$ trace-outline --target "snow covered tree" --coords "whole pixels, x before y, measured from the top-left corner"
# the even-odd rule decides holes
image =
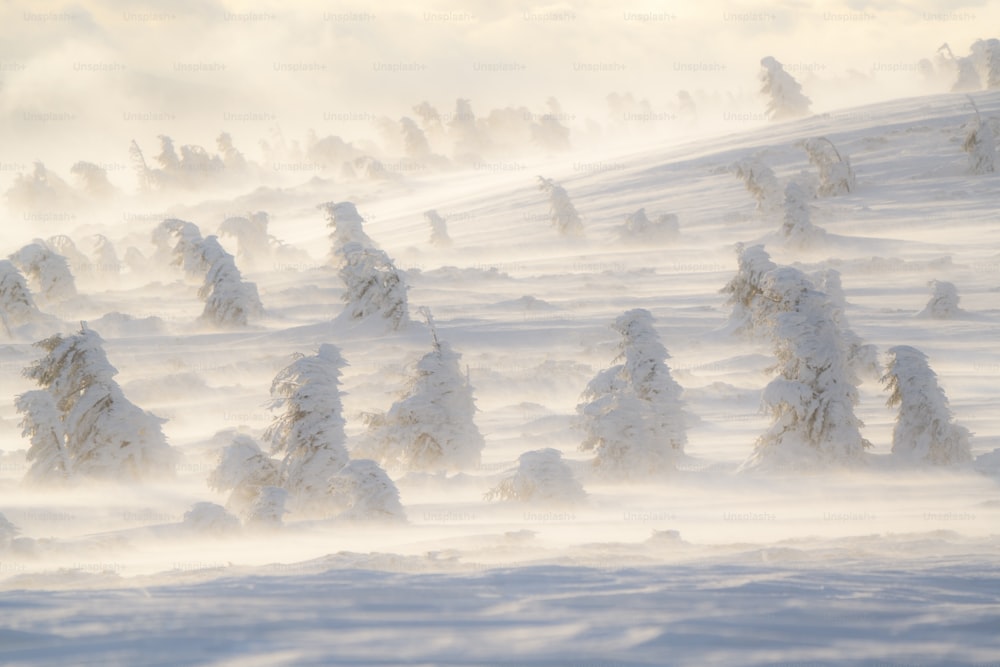
[[[118,190],[108,181],[106,169],[98,165],[84,161],[78,161],[71,166],[70,173],[78,180],[79,188],[96,200],[104,200],[113,196]]]
[[[730,165],[729,171],[742,180],[747,190],[754,198],[756,202],[756,209],[764,213],[772,213],[781,209],[783,197],[781,187],[772,169],[760,160],[756,158],[744,158]]]
[[[356,244],[364,248],[378,249],[378,245],[366,234],[363,228],[365,222],[352,202],[329,202],[322,205],[327,217],[328,225],[332,230],[331,237],[333,254],[340,262],[344,262],[345,248],[351,244]]]
[[[31,463],[25,479],[32,483],[59,482],[67,480],[72,475],[72,465],[66,444],[66,438],[60,413],[51,394],[43,390],[33,390],[17,396],[15,403],[16,410],[23,415],[20,425],[22,429],[22,436],[28,438],[30,443],[26,458]]]
[[[816,288],[828,296],[830,304],[830,313],[834,321],[841,331],[846,348],[847,359],[854,373],[859,376],[865,376],[876,380],[881,377],[882,371],[878,356],[878,351],[875,345],[864,343],[860,336],[851,329],[846,316],[847,303],[842,286],[840,272],[834,269],[825,269],[812,276]]]
[[[199,247],[205,261],[209,266],[203,286],[199,290],[199,297],[205,300],[205,305],[201,319],[219,326],[246,326],[250,320],[262,316],[263,309],[255,283],[244,281],[232,255],[226,252],[218,242],[217,237],[209,236],[203,240]]]
[[[673,239],[679,234],[678,220],[676,214],[661,214],[655,221],[650,221],[645,212],[645,208],[641,208],[627,216],[623,225],[619,231],[619,237],[625,241],[637,242],[664,241]]]
[[[39,240],[25,246],[8,257],[25,275],[34,286],[34,290],[46,300],[52,302],[60,301],[76,296],[76,286],[66,258],[54,252]]]
[[[962,147],[969,155],[969,172],[975,175],[993,173],[995,169],[996,151],[994,135],[989,123],[983,121],[973,100],[976,115],[974,120],[970,122],[970,126]]]
[[[682,454],[686,443],[686,425],[681,400],[682,389],[672,378],[665,360],[670,358],[655,329],[652,315],[646,309],[633,309],[616,318],[612,327],[622,335],[617,359],[623,362],[600,372],[589,383],[582,396],[585,401],[577,406],[586,435],[580,449],[595,452],[594,466],[609,477],[625,479],[657,476],[672,469],[678,455]]]
[[[71,336],[55,335],[35,344],[47,353],[24,370],[25,377],[34,380],[51,395],[56,411],[45,401],[32,398],[21,400],[19,406],[24,412],[29,436],[37,431],[43,441],[63,434],[72,473],[90,477],[112,479],[139,479],[172,473],[175,460],[174,452],[166,442],[161,429],[163,420],[137,407],[126,398],[113,378],[118,372],[108,361],[99,335],[84,326],[79,333]],[[39,457],[55,448],[49,446],[39,448]],[[44,465],[38,470],[54,468]],[[58,423],[52,421],[58,415]]]
[[[960,298],[956,287],[952,282],[933,280],[929,284],[932,290],[932,295],[925,307],[915,316],[920,318],[943,319],[948,319],[965,315],[965,311],[959,307]]]
[[[808,156],[809,162],[819,169],[820,181],[818,192],[820,196],[833,196],[850,193],[855,187],[856,183],[855,176],[850,164],[850,159],[842,156],[831,141],[825,137],[805,139],[801,144]]]
[[[549,195],[550,205],[550,214],[553,226],[562,234],[568,236],[581,236],[583,232],[582,220],[564,188],[553,180],[538,176],[539,189]]]
[[[203,278],[211,266],[204,254],[201,246],[204,240],[198,227],[193,223],[176,219],[166,219],[155,228],[152,234],[152,240],[157,249],[157,254],[163,261],[182,267],[187,276],[198,279]]]
[[[869,445],[860,435],[861,422],[853,412],[858,400],[857,382],[846,357],[844,340],[833,315],[829,297],[815,288],[802,272],[790,267],[779,267],[765,274],[762,283],[763,297],[779,304],[773,322],[779,373],[764,389],[763,403],[773,417],[772,425],[756,442],[753,454],[743,465],[743,469],[809,469],[859,464],[863,459],[864,451]]]
[[[801,249],[807,249],[823,243],[826,231],[812,223],[809,201],[810,197],[804,188],[796,182],[789,182],[785,188],[784,211],[781,233],[790,247]]]
[[[398,489],[386,473],[375,461],[364,459],[356,459],[350,461],[330,478],[328,492],[334,503],[343,509],[337,518],[352,520],[387,521],[405,520],[405,513],[401,504]]]
[[[406,155],[411,158],[416,159],[423,159],[428,157],[431,153],[430,145],[423,131],[415,122],[412,118],[403,116],[399,121]]]
[[[93,251],[93,259],[92,266],[96,272],[109,276],[117,276],[120,272],[121,264],[113,244],[105,235],[95,235]]]
[[[496,486],[484,495],[487,501],[508,500],[553,505],[572,505],[583,501],[587,494],[574,476],[569,466],[563,461],[561,452],[551,447],[522,453],[518,459],[518,466]]]
[[[298,510],[323,513],[329,508],[328,479],[348,462],[348,453],[345,446],[344,420],[339,388],[341,368],[346,365],[335,345],[323,344],[315,355],[301,355],[276,375],[271,386],[271,410],[282,410],[265,432],[265,439],[270,442],[272,454],[284,454],[282,469],[285,488],[290,492],[290,500]]]
[[[890,360],[883,381],[890,394],[888,401],[890,407],[899,406],[899,411],[893,433],[892,455],[912,463],[923,463],[935,465],[948,465],[972,462],[970,434],[967,429],[955,423],[946,396],[938,384],[936,375],[929,365],[926,355],[912,346],[900,345],[889,349]]]
[[[737,273],[720,292],[728,295],[726,305],[732,307],[728,328],[734,333],[760,334],[760,324],[766,320],[772,303],[763,296],[763,277],[778,266],[771,260],[763,245],[746,246],[739,244],[736,249],[739,255]]]
[[[373,458],[387,466],[419,471],[466,470],[478,466],[485,442],[474,422],[475,405],[472,388],[459,367],[461,355],[453,351],[448,343],[438,338],[432,320],[428,317],[433,339],[432,350],[421,358],[416,366],[416,372],[403,398],[393,404],[387,413],[369,417],[369,432],[366,442],[358,451],[364,456]]]
[[[966,92],[980,90],[982,87],[982,82],[976,68],[976,64],[974,58],[970,56],[960,58],[955,56],[947,43],[938,48],[938,52],[943,54],[948,59],[944,62],[950,62],[954,68],[957,76],[955,82],[951,88],[951,92]]]
[[[993,38],[985,39],[977,39],[970,47],[973,62],[981,73],[986,89],[993,90],[1000,88],[1000,40]]]
[[[810,113],[811,100],[802,93],[800,84],[789,74],[785,71],[783,65],[770,55],[760,61],[762,71],[759,77],[762,85],[760,92],[769,97],[766,114],[770,120],[783,120],[803,116]]]
[[[344,246],[342,254],[345,261],[338,273],[346,288],[342,298],[347,303],[347,311],[351,319],[362,320],[376,315],[387,321],[393,330],[402,330],[409,322],[408,300],[406,293],[407,288],[402,275],[385,252],[373,247],[365,247],[353,241]]]
[[[39,318],[41,314],[36,305],[24,277],[12,262],[5,260],[0,260],[0,318],[8,335],[12,334],[12,327],[17,327],[35,320]]]
[[[216,466],[209,475],[208,484],[210,488],[220,491],[232,491],[225,506],[232,511],[239,513],[246,512],[253,504],[262,488],[282,485],[282,478],[279,462],[266,455],[254,439],[247,434],[237,434],[229,445],[222,450]]]
[[[451,245],[451,240],[448,234],[447,227],[445,220],[440,216],[436,210],[429,210],[423,213],[431,228],[431,234],[430,241],[432,245],[439,246],[444,246]]]
[[[219,227],[219,236],[224,237],[228,236],[237,239],[237,259],[251,267],[258,266],[270,256],[271,250],[271,238],[268,233],[269,215],[263,211],[258,211],[244,216],[236,216],[227,218]]]

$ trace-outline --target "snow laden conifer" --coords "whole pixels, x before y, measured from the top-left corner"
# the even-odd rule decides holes
[[[329,202],[320,206],[326,213],[328,227],[331,228],[332,253],[338,262],[343,263],[347,246],[377,249],[378,245],[372,240],[364,230],[364,218],[359,214],[355,205],[351,202]]]
[[[196,224],[175,219],[164,220],[154,231],[153,240],[160,255],[169,253],[171,263],[182,267],[189,277],[203,280],[197,295],[206,302],[200,320],[222,327],[242,327],[263,314],[263,309],[255,283],[244,281],[232,255],[225,251],[215,235],[203,238]]]
[[[755,158],[744,158],[730,165],[729,171],[742,180],[747,190],[754,198],[756,202],[756,209],[764,214],[770,214],[781,210],[783,198],[782,189],[776,176],[771,168],[759,159]]]
[[[251,508],[263,488],[282,485],[280,462],[268,456],[253,438],[245,434],[237,434],[229,445],[221,451],[217,464],[208,477],[208,486],[214,490],[231,492],[225,506],[231,511],[242,514]]]
[[[446,221],[440,215],[436,210],[429,210],[424,213],[424,216],[430,226],[431,230],[430,243],[436,246],[450,246],[452,242],[448,234]]]
[[[996,151],[994,135],[989,123],[984,121],[970,96],[975,112],[975,117],[969,124],[969,128],[962,146],[963,150],[969,155],[969,173],[976,175],[986,174],[995,172]]]
[[[783,206],[784,210],[782,224],[780,232],[789,247],[804,250],[815,247],[823,243],[826,233],[823,229],[813,224],[811,220],[810,197],[804,187],[795,182],[791,182],[786,186]]]
[[[339,267],[338,273],[345,287],[342,297],[346,304],[346,312],[351,319],[362,320],[377,316],[387,321],[393,330],[404,329],[409,322],[409,307],[406,293],[407,287],[402,272],[398,270],[390,257],[376,245],[363,229],[364,220],[352,202],[331,203],[323,204],[332,233],[331,237],[334,258]]]
[[[219,236],[236,238],[237,248],[236,258],[247,267],[254,267],[261,266],[271,255],[271,238],[268,233],[269,215],[263,211],[258,211],[244,216],[234,216],[225,219],[219,228]]]
[[[384,251],[373,247],[364,247],[358,243],[348,243],[343,250],[344,262],[338,273],[346,288],[342,298],[346,303],[346,311],[351,319],[363,320],[376,316],[386,321],[392,330],[403,330],[409,322],[407,287],[402,274]]]
[[[835,196],[849,193],[854,190],[856,183],[855,175],[850,163],[849,157],[842,156],[833,143],[825,137],[818,137],[804,140],[801,145],[806,152],[810,163],[819,169],[820,184],[817,191],[820,196]]]
[[[25,246],[11,255],[9,259],[28,279],[33,285],[34,292],[49,302],[58,302],[75,296],[77,292],[74,278],[71,272],[66,258],[56,253],[39,240]]]
[[[761,82],[761,93],[768,97],[766,112],[767,117],[772,120],[782,120],[804,116],[810,113],[811,100],[802,93],[801,86],[791,75],[786,72],[782,64],[772,57],[767,55],[760,62],[762,69],[759,77]]]
[[[960,299],[957,288],[953,283],[946,281],[933,280],[929,283],[932,293],[930,299],[922,310],[915,316],[919,318],[940,319],[948,319],[965,316],[966,312],[958,306]]]
[[[405,520],[405,513],[401,504],[398,489],[383,469],[374,461],[366,459],[356,459],[350,461],[334,474],[329,481],[328,491],[333,503],[343,509],[337,518],[357,521],[394,521]]]
[[[731,307],[727,329],[733,333],[756,335],[760,333],[762,323],[766,321],[773,303],[763,296],[763,277],[777,267],[762,245],[745,246],[740,243],[737,247],[738,256],[738,269],[736,274],[720,292],[727,295],[726,305]]]
[[[623,241],[631,243],[666,241],[676,238],[679,232],[678,220],[676,214],[662,214],[652,222],[648,217],[643,207],[627,216],[624,223],[619,231],[619,236]]]
[[[271,386],[271,409],[281,411],[265,432],[265,439],[270,443],[272,454],[282,455],[282,478],[290,496],[290,504],[298,510],[310,513],[327,514],[331,505],[328,489],[329,479],[348,462],[348,453],[345,446],[344,420],[340,394],[340,369],[346,365],[337,347],[323,343],[315,355],[301,355],[276,375]]]
[[[23,415],[21,420],[22,436],[29,439],[30,445],[26,457],[30,465],[25,478],[29,483],[42,484],[53,482],[63,482],[69,479],[72,473],[72,464],[67,447],[62,418],[51,393],[43,390],[32,390],[15,397],[15,409]]]
[[[459,365],[461,355],[454,351],[447,342],[439,338],[428,311],[424,311],[433,338],[432,349],[417,362],[415,374],[402,398],[393,404],[386,413],[369,417],[369,430],[366,442],[359,451],[361,455],[375,459],[388,467],[417,471],[467,470],[478,466],[485,442],[474,421],[475,407],[472,388]]]
[[[519,457],[517,467],[485,495],[486,501],[516,501],[556,506],[577,504],[586,498],[586,493],[564,460],[560,451],[551,447],[522,453]]]
[[[583,236],[583,225],[579,214],[570,199],[565,189],[553,180],[538,176],[539,189],[549,195],[550,215],[553,226],[564,236]]]
[[[242,327],[263,315],[263,309],[255,283],[244,281],[232,255],[224,250],[215,236],[209,236],[202,241],[200,248],[205,261],[209,266],[198,294],[206,303],[200,319],[218,326],[227,327]]]
[[[36,382],[52,397],[51,404],[34,395],[22,395],[17,405],[24,415],[25,431],[40,438],[37,448],[39,459],[50,459],[55,448],[52,439],[64,438],[71,475],[105,479],[134,480],[171,474],[176,459],[161,430],[163,420],[139,408],[127,399],[114,379],[117,371],[108,361],[99,334],[83,326],[78,334],[68,336],[56,335],[35,344],[47,353],[24,370],[24,376]],[[61,475],[62,466],[39,464],[39,476],[49,473]]]
[[[681,400],[682,389],[672,378],[665,360],[670,357],[654,328],[652,315],[645,309],[636,309],[625,312],[614,321],[612,328],[621,334],[618,359],[622,362],[598,373],[591,381],[583,393],[584,402],[576,406],[586,435],[580,449],[595,452],[594,465],[600,473],[612,478],[631,479],[657,476],[672,469],[686,444],[686,425]]]
[[[763,297],[778,304],[773,324],[779,375],[766,386],[762,401],[773,420],[771,426],[757,441],[753,453],[742,469],[767,469],[794,470],[856,465],[862,462],[865,448],[869,446],[859,433],[862,423],[853,412],[858,400],[857,382],[847,358],[842,333],[835,320],[829,297],[815,288],[802,271],[789,267],[780,267],[767,273],[762,281]]]
[[[912,346],[900,345],[888,349],[890,358],[883,382],[890,394],[887,405],[900,408],[893,431],[892,455],[907,462],[935,465],[950,465],[972,462],[969,430],[955,423],[947,399],[937,381],[937,376],[930,367],[926,355]]]
[[[7,260],[0,260],[0,318],[8,336],[12,335],[14,329],[28,323],[38,320],[41,314],[36,305],[24,277],[13,263]]]

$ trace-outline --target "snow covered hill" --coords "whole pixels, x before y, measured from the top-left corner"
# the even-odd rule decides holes
[[[1000,338],[1000,238],[996,174],[970,175],[962,147],[973,112],[964,95],[941,95],[898,100],[677,144],[479,165],[466,171],[424,173],[372,184],[321,179],[239,193],[200,192],[166,204],[130,194],[108,209],[48,223],[44,236],[104,234],[120,251],[134,245],[149,261],[107,280],[78,275],[79,299],[39,304],[69,334],[83,321],[100,335],[122,391],[134,403],[166,420],[162,431],[180,456],[176,477],[137,485],[84,482],[61,489],[21,486],[28,463],[13,397],[36,387],[18,374],[41,354],[31,343],[54,332],[40,325],[15,329],[0,347],[0,447],[0,512],[20,533],[0,532],[0,662],[7,664],[426,664],[545,665],[992,664],[1000,653],[1000,461]],[[222,536],[184,517],[196,502],[227,502],[206,480],[236,432],[259,438],[274,416],[268,408],[271,379],[298,354],[314,354],[324,342],[336,345],[347,363],[341,377],[348,450],[364,440],[366,415],[388,411],[433,343],[416,307],[431,308],[439,335],[458,354],[475,396],[484,447],[479,467],[455,473],[390,471],[409,521],[392,525],[288,515],[273,532],[239,529]],[[864,378],[855,410],[870,448],[860,469],[799,472],[737,472],[772,421],[760,408],[763,390],[775,375],[774,345],[731,333],[722,289],[735,274],[738,244],[763,243],[775,263],[807,271],[839,270],[851,330],[880,351],[909,344],[926,354],[959,424],[970,430],[974,463],[943,468],[902,466],[891,454],[895,410],[877,379]],[[676,470],[656,481],[620,483],[594,474],[575,412],[590,378],[615,362],[620,335],[609,326],[625,311],[638,308],[651,312],[688,415],[687,444]],[[228,235],[219,240],[258,290],[265,313],[247,328],[218,330],[198,321],[204,305],[179,268],[157,263],[150,235],[164,217],[195,222],[208,237],[228,218],[258,210],[270,214],[269,232],[287,246],[251,263]],[[364,232],[403,270],[413,322],[402,330],[341,317],[343,291],[321,203],[352,200],[365,220]],[[747,157],[768,165],[780,182],[816,183],[819,175],[799,141],[823,136],[851,161],[857,186],[847,194],[810,200],[811,222],[827,233],[808,249],[791,245],[780,234],[781,214],[762,212],[729,166]],[[588,496],[566,507],[484,500],[528,450],[557,448]],[[564,237],[551,225],[548,196],[537,187],[538,174],[561,184],[582,219],[582,236]],[[620,237],[626,217],[643,207],[649,219],[676,214],[677,236],[630,243]],[[932,296],[931,280],[955,284],[962,311],[944,319],[917,317]],[[981,115],[1000,130],[1000,92],[975,96]],[[444,217],[452,245],[430,245],[429,209]],[[7,254],[33,240],[7,229]]]

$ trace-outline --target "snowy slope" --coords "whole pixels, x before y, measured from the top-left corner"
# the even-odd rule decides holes
[[[893,101],[681,145],[521,162],[504,169],[425,175],[370,187],[314,182],[232,198],[192,198],[163,210],[214,233],[225,216],[252,208],[270,212],[272,234],[302,251],[297,260],[243,270],[258,286],[267,316],[247,331],[215,333],[194,323],[203,308],[193,288],[165,267],[153,278],[131,275],[50,311],[72,327],[81,319],[102,333],[126,396],[167,420],[163,431],[184,456],[176,480],[139,487],[82,487],[56,492],[20,488],[24,446],[11,400],[0,406],[0,510],[26,537],[0,556],[0,662],[12,664],[536,664],[543,665],[988,664],[999,656],[1000,470],[900,471],[888,460],[894,415],[879,384],[865,382],[858,411],[872,447],[870,469],[849,475],[744,475],[735,472],[769,422],[757,409],[773,360],[771,348],[727,335],[721,288],[735,271],[737,242],[765,242],[775,262],[841,271],[852,329],[881,350],[908,343],[926,352],[959,421],[973,432],[973,453],[982,457],[1000,448],[997,384],[1000,379],[1000,245],[995,176],[967,176],[961,144],[971,111],[964,96],[942,95]],[[348,436],[358,438],[364,413],[388,409],[431,340],[423,324],[399,333],[338,320],[342,287],[332,266],[320,202],[348,199],[367,217],[366,232],[408,273],[410,304],[432,308],[440,335],[463,355],[478,403],[477,424],[487,440],[481,468],[470,474],[396,477],[410,523],[389,528],[288,518],[280,532],[219,539],[186,531],[181,517],[196,501],[226,501],[205,484],[228,428],[259,435],[273,417],[265,407],[271,379],[296,354],[334,342],[347,360],[343,381]],[[573,420],[580,393],[595,373],[613,362],[617,335],[607,326],[622,312],[638,306],[652,311],[693,422],[682,469],[661,484],[613,484],[591,477]],[[813,221],[831,234],[828,244],[808,254],[785,249],[727,165],[756,153],[782,180],[811,168],[796,140],[828,136],[856,167],[858,189],[848,195],[814,201]],[[566,510],[486,503],[482,497],[523,452],[543,447],[560,448],[590,495],[586,504]],[[60,223],[69,235],[100,231],[121,245],[147,245],[155,221],[126,223],[130,212],[160,210],[136,198],[98,216]],[[679,216],[680,237],[662,245],[628,246],[617,241],[616,228],[639,207]],[[584,218],[584,239],[562,239],[551,227],[536,173],[560,181]],[[951,320],[917,319],[933,278],[957,284],[967,316]],[[0,346],[3,396],[31,388],[17,373],[38,354],[27,338]],[[432,249],[423,212],[434,207],[446,218],[454,246]],[[982,115],[1000,119],[1000,92],[976,96]],[[116,322],[102,316],[115,311],[158,322]],[[31,240],[13,239],[8,253]]]

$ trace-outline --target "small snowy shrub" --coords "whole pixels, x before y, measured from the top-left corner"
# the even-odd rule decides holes
[[[538,176],[539,189],[549,195],[550,203],[550,213],[553,226],[562,234],[568,236],[579,236],[583,234],[582,220],[564,188],[553,180]]]
[[[223,237],[229,236],[235,238],[237,242],[237,258],[248,267],[260,266],[271,255],[271,238],[268,233],[269,215],[263,211],[259,211],[245,216],[228,217],[219,227],[219,235]]]
[[[756,209],[765,213],[772,213],[781,209],[783,197],[782,190],[777,178],[772,169],[757,158],[745,158],[733,163],[728,170],[742,180],[747,190],[754,198],[756,202]]]
[[[972,461],[969,430],[954,423],[946,396],[938,384],[936,375],[929,365],[925,354],[911,346],[894,346],[888,350],[890,358],[883,381],[890,394],[888,401],[890,407],[899,406],[899,411],[893,431],[892,454],[908,462],[941,465],[968,463]]]
[[[400,502],[398,489],[382,468],[374,461],[363,459],[357,459],[349,462],[329,479],[329,493],[336,505],[344,508],[337,518],[355,520],[392,521],[405,520],[405,514]]]
[[[227,508],[237,512],[243,512],[251,506],[262,488],[272,486],[280,486],[282,480],[279,463],[265,454],[253,438],[239,433],[228,446],[224,448],[220,454],[218,464],[208,477],[209,487],[219,491],[232,491],[226,504]]]
[[[808,194],[803,187],[794,182],[790,182],[785,188],[784,211],[781,233],[789,246],[800,249],[806,249],[822,243],[826,235],[826,231],[812,223]]]
[[[588,385],[582,396],[585,402],[577,406],[586,435],[580,449],[595,452],[594,466],[604,474],[621,479],[652,477],[672,469],[677,456],[682,453],[686,443],[685,420],[680,397],[683,389],[672,379],[666,360],[669,356],[653,326],[653,316],[645,309],[633,309],[618,317],[611,327],[622,335],[618,356],[623,362],[598,373]]]
[[[806,152],[810,163],[819,169],[820,182],[818,192],[820,196],[834,196],[848,193],[854,190],[856,182],[854,173],[850,163],[850,159],[841,155],[832,142],[824,137],[806,139],[801,144]]]
[[[662,214],[654,221],[650,221],[647,216],[644,207],[627,216],[623,225],[619,231],[619,235],[622,240],[630,242],[642,242],[670,240],[676,237],[679,231],[677,215],[671,214]]]
[[[230,513],[220,505],[209,502],[199,502],[194,504],[190,510],[184,514],[183,525],[193,531],[199,533],[214,536],[231,534],[239,531],[241,524],[238,517]]]
[[[760,92],[768,97],[766,114],[770,120],[781,120],[803,116],[810,113],[811,100],[802,93],[800,84],[789,74],[785,71],[783,65],[771,56],[766,56],[760,62],[762,69],[760,74],[761,88]]]
[[[929,284],[932,290],[932,295],[925,307],[915,316],[920,318],[947,319],[964,316],[966,312],[959,307],[960,298],[956,287],[952,282],[933,280]]]
[[[585,491],[574,477],[571,469],[562,459],[561,451],[550,448],[524,452],[518,459],[518,465],[511,475],[506,477],[484,496],[487,501],[506,500],[557,505],[569,505],[580,502],[586,497]]]
[[[969,155],[969,173],[977,175],[995,172],[996,151],[994,135],[989,123],[983,121],[977,109],[975,118],[971,123],[962,146],[963,150]]]
[[[273,486],[262,486],[249,506],[243,513],[244,524],[248,527],[259,529],[272,529],[279,528],[283,522],[283,517],[287,512],[285,505],[288,494],[284,488]]]

